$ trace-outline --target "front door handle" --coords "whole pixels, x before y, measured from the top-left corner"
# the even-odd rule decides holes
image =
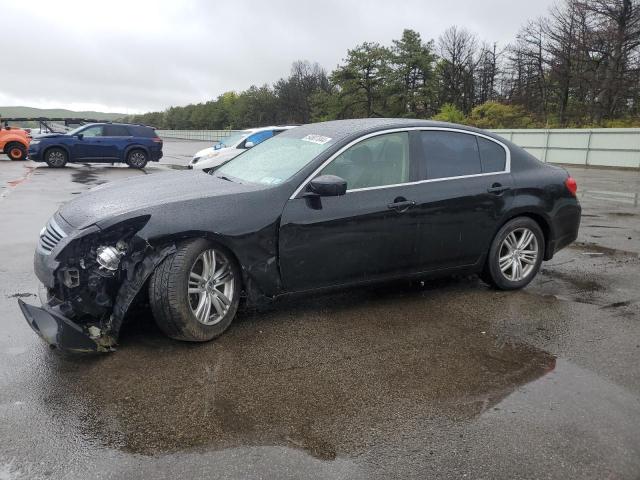
[[[493,193],[499,195],[500,195],[506,191],[507,191],[511,188],[508,186],[503,186],[502,184],[498,183],[494,183],[491,187],[487,189],[488,193]]]
[[[403,212],[416,205],[417,204],[413,201],[395,199],[397,200],[392,203],[388,204],[388,209],[390,209],[395,210],[399,212]]]

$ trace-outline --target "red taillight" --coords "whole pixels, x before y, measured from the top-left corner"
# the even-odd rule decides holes
[[[565,181],[565,185],[566,187],[573,196],[576,196],[577,190],[577,184],[575,179],[571,176],[569,176]]]
[[[163,140],[162,139],[158,137],[154,137],[153,139],[152,137],[152,141],[156,143],[163,143]]]

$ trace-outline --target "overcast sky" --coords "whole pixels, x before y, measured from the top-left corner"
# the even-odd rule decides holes
[[[316,61],[331,71],[345,56],[347,50],[366,40],[388,44],[406,28],[417,30],[425,40],[436,39],[449,26],[455,24],[474,32],[480,39],[504,45],[512,40],[520,25],[545,13],[554,0],[334,0],[310,2],[303,0],[242,1],[170,0],[110,0],[99,2],[76,0],[1,1],[2,35],[2,66],[0,70],[0,105],[23,105],[44,108],[62,108],[134,113],[209,100],[228,90],[243,90],[253,84],[271,83],[288,74],[292,62],[297,59]]]

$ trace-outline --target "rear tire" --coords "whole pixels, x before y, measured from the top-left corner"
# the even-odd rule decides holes
[[[14,161],[18,161],[25,160],[27,156],[27,150],[25,146],[19,143],[15,142],[9,144],[5,147],[5,151],[10,160]]]
[[[484,269],[480,276],[483,281],[501,290],[513,290],[523,288],[533,280],[539,271],[544,255],[544,236],[539,224],[529,217],[517,217],[507,222],[497,233],[491,245]]]
[[[130,151],[127,155],[126,163],[132,168],[143,169],[146,165],[148,161],[148,157],[146,152],[141,149],[135,149]]]
[[[54,147],[47,150],[44,154],[44,159],[48,166],[52,168],[60,168],[65,167],[68,160],[67,152],[63,149],[58,147]]]
[[[229,327],[238,309],[241,286],[241,272],[232,255],[225,249],[204,239],[192,239],[179,244],[176,252],[165,259],[156,269],[152,275],[149,284],[149,301],[157,325],[167,336],[179,340],[197,342],[209,341],[219,336]]]

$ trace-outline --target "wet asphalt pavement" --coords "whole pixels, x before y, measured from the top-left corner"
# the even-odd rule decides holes
[[[474,278],[446,279],[419,285],[406,282],[283,301],[261,311],[243,310],[228,332],[212,343],[192,345],[163,338],[146,311],[132,312],[116,353],[94,357],[61,355],[45,346],[22,319],[16,298],[37,304],[38,283],[32,272],[32,255],[40,229],[59,205],[94,185],[134,175],[166,174],[203,146],[200,142],[166,141],[164,161],[141,172],[115,166],[73,166],[57,171],[29,162],[0,161],[0,327],[0,480],[28,479],[247,478],[460,478],[639,479],[640,471],[640,172],[570,168],[578,181],[584,219],[578,243],[558,254],[526,290],[515,292],[495,292]]]

